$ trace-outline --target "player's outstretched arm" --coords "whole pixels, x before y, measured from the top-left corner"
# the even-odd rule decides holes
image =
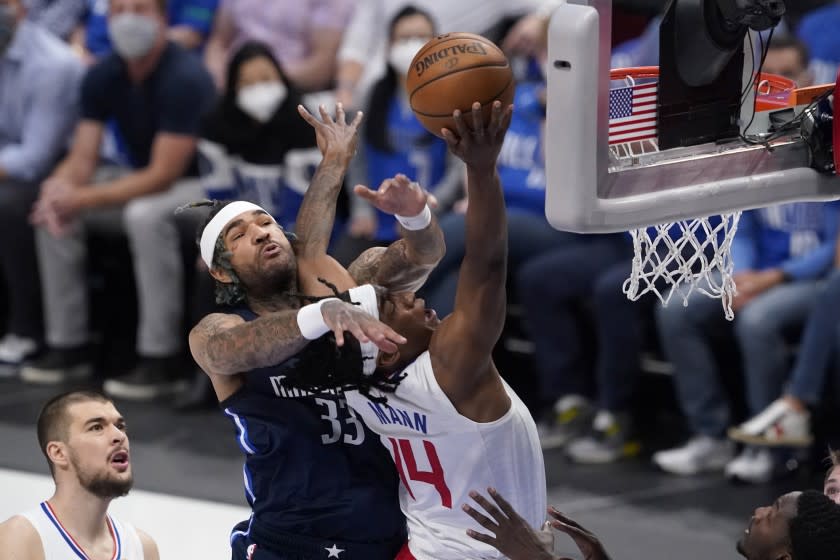
[[[547,508],[550,518],[541,531],[537,531],[528,524],[501,495],[492,488],[488,488],[488,493],[495,503],[492,503],[480,493],[473,491],[469,494],[489,515],[489,517],[468,504],[463,504],[462,509],[480,525],[493,534],[486,534],[470,529],[466,531],[470,537],[494,547],[512,560],[572,560],[553,555],[554,540],[553,534],[548,531],[550,527],[567,534],[574,542],[585,560],[611,560],[597,537],[569,518],[552,507]]]
[[[505,203],[496,164],[512,114],[513,106],[503,108],[497,100],[493,105],[490,123],[483,122],[480,105],[475,103],[472,110],[472,129],[468,128],[465,116],[458,111],[454,113],[456,132],[444,129],[443,133],[451,151],[467,164],[467,191],[470,202],[466,214],[465,254],[460,271],[453,313],[443,321],[432,339],[430,350],[438,382],[456,406],[462,401],[475,395],[475,390],[492,370],[491,352],[502,332],[506,313],[507,226]]]
[[[212,314],[205,317],[190,331],[189,342],[192,355],[202,370],[211,375],[233,375],[254,369],[276,365],[292,357],[305,347],[308,342],[330,331],[334,332],[338,344],[342,345],[344,333],[349,332],[362,342],[372,341],[384,352],[395,352],[398,344],[405,344],[405,339],[386,325],[352,304],[336,300],[309,305],[299,310],[286,310],[265,314],[252,321],[247,321],[234,314]]]
[[[362,120],[362,112],[357,113],[352,122],[347,123],[342,105],[338,103],[334,120],[324,106],[320,106],[321,121],[309,113],[302,105],[298,105],[298,113],[315,129],[317,142],[323,157],[304,196],[296,221],[295,228],[298,239],[295,245],[296,254],[299,258],[310,259],[325,255],[333,228],[338,197],[342,187],[345,174],[350,163],[356,152],[359,127]]]
[[[365,199],[381,211],[397,216],[401,224],[401,238],[386,248],[378,247],[365,251],[347,269],[357,284],[373,283],[395,292],[415,291],[422,286],[430,273],[444,256],[445,248],[443,233],[427,202],[433,197],[403,174],[384,180],[376,192],[360,184],[355,187],[355,194]]]

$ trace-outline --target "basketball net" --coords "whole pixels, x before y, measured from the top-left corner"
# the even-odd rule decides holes
[[[682,299],[683,305],[687,307],[689,298],[695,291],[709,297],[720,299],[727,319],[731,321],[734,317],[732,302],[736,292],[733,276],[733,262],[731,254],[731,245],[741,215],[740,211],[720,215],[720,223],[713,223],[709,217],[662,224],[643,229],[629,230],[633,241],[634,255],[630,277],[623,283],[623,291],[631,301],[635,301],[649,293],[654,293],[665,307],[676,293]]]

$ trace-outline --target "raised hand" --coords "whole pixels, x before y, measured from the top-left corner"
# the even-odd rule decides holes
[[[315,129],[317,144],[321,153],[325,156],[329,153],[343,155],[350,159],[355,155],[358,142],[358,132],[363,116],[362,112],[358,112],[352,122],[347,123],[342,103],[337,103],[335,119],[328,113],[324,105],[319,106],[321,120],[316,119],[303,105],[298,105],[298,111],[302,118]]]
[[[548,512],[551,517],[549,523],[551,527],[568,535],[574,542],[583,556],[584,560],[609,560],[609,556],[597,537],[574,521],[564,515],[553,507],[549,507]],[[572,560],[564,558],[558,560]]]
[[[384,324],[354,304],[341,301],[328,301],[321,306],[321,312],[325,322],[333,332],[335,337],[337,346],[344,346],[344,332],[350,332],[360,343],[373,342],[382,352],[393,353],[398,350],[397,344],[406,344],[406,339]]]
[[[452,131],[446,128],[442,129],[442,134],[448,145],[451,152],[475,170],[486,170],[494,168],[504,140],[505,134],[511,122],[513,108],[512,104],[503,109],[500,101],[493,101],[490,122],[485,124],[481,109],[481,105],[477,102],[472,105],[471,117],[472,127],[468,127],[463,114],[457,109],[453,114],[456,130]]]
[[[432,207],[435,203],[434,197],[420,187],[418,183],[410,181],[409,177],[399,174],[392,178],[384,180],[376,191],[370,189],[362,185],[356,185],[354,191],[356,195],[366,200],[379,210],[388,214],[404,216],[414,216],[422,212],[428,201]]]
[[[470,537],[494,547],[511,560],[554,560],[553,549],[553,534],[546,527],[541,531],[534,530],[494,488],[488,488],[488,492],[498,506],[494,505],[482,495],[475,491],[470,492],[470,497],[478,503],[492,518],[487,517],[467,504],[462,505],[462,509],[484,528],[493,533],[493,536],[468,529],[467,533]]]

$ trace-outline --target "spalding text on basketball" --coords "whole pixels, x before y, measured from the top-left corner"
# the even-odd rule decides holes
[[[446,59],[451,56],[455,57],[460,54],[470,54],[485,55],[488,53],[480,42],[472,42],[446,47],[425,56],[415,64],[414,68],[418,77],[423,75],[426,70],[437,63]]]

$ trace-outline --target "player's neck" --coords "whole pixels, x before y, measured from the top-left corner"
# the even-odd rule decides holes
[[[78,484],[58,486],[55,493],[48,501],[49,505],[64,528],[80,543],[94,543],[104,538],[111,538],[106,521],[107,512],[111,499],[98,497],[83,488]]]

